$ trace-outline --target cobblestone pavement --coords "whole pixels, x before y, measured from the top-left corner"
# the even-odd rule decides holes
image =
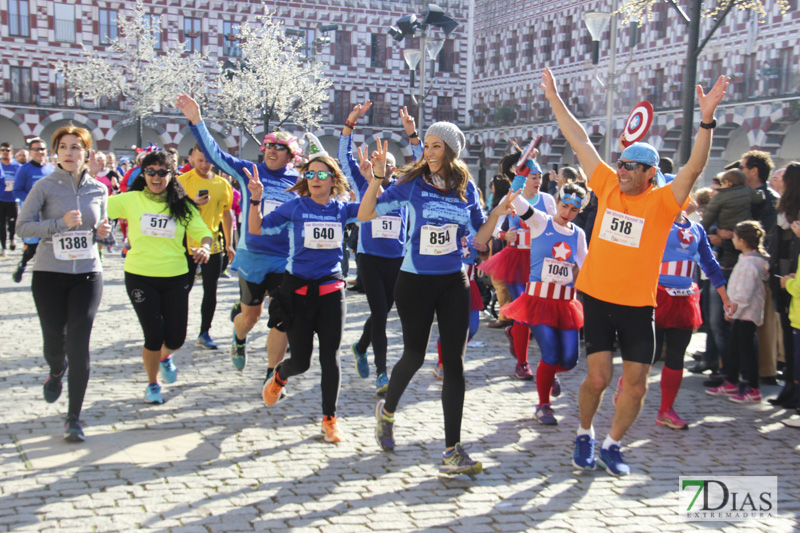
[[[789,414],[765,405],[744,407],[703,393],[700,377],[687,374],[675,407],[692,425],[681,433],[655,425],[660,364],[650,374],[651,389],[640,417],[622,443],[634,473],[620,480],[600,471],[578,474],[570,464],[577,422],[576,393],[585,372],[585,362],[562,377],[564,392],[554,403],[559,425],[545,428],[531,418],[537,398],[534,383],[513,380],[514,366],[502,331],[487,329],[484,319],[475,339],[487,344],[467,351],[467,390],[462,437],[473,457],[483,462],[485,473],[475,477],[440,477],[437,467],[444,444],[440,402],[441,382],[432,375],[436,345],[431,343],[429,358],[404,395],[396,420],[397,451],[383,454],[374,441],[374,377],[359,379],[348,346],[356,340],[368,312],[364,295],[348,294],[348,315],[341,353],[343,371],[339,411],[348,440],[336,446],[322,442],[318,364],[288,384],[289,400],[267,409],[259,393],[265,370],[265,322],[261,320],[250,340],[248,365],[243,372],[234,371],[228,355],[231,327],[227,313],[238,296],[236,279],[222,280],[213,335],[222,348],[211,352],[193,346],[198,330],[201,283],[194,287],[187,345],[175,355],[180,375],[176,384],[164,386],[166,404],[153,407],[142,402],[145,380],[141,362],[141,331],[124,290],[120,254],[106,256],[105,291],[92,338],[92,372],[82,417],[86,425],[87,443],[74,446],[61,441],[67,392],[53,405],[43,402],[41,386],[46,376],[40,329],[30,291],[30,272],[19,285],[10,281],[20,250],[0,260],[0,305],[2,309],[0,385],[0,530],[48,530],[103,531],[144,529],[182,531],[294,530],[328,533],[362,531],[521,531],[541,528],[556,531],[673,531],[689,529],[787,531],[796,530],[800,491],[798,431],[780,423]],[[778,475],[780,516],[768,521],[730,522],[681,522],[678,513],[678,475]],[[389,319],[390,367],[402,351],[399,320],[393,311]],[[608,393],[595,422],[598,438],[605,438],[613,411]]]

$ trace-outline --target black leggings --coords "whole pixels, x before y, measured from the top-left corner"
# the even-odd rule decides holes
[[[92,326],[101,300],[103,285],[102,272],[95,272],[80,274],[72,274],[38,271],[34,271],[32,278],[32,293],[39,317],[43,335],[44,357],[50,368],[50,374],[59,375],[64,369],[64,360],[68,362],[69,415],[79,417],[90,374],[90,360],[89,345]]]
[[[142,328],[145,337],[144,348],[150,351],[160,351],[163,345],[172,350],[176,350],[182,346],[186,336],[188,312],[188,274],[172,277],[149,277],[125,272],[126,289]]]
[[[21,262],[21,266],[24,268],[27,264],[35,255],[38,246],[38,242],[36,243],[26,244],[23,251]]]
[[[203,286],[203,297],[201,307],[201,323],[200,334],[210,330],[215,312],[217,301],[217,292],[218,282],[223,270],[223,259],[224,253],[210,254],[208,263],[200,265],[202,274]],[[188,290],[190,292],[194,283],[197,265],[194,261],[193,256],[186,254],[189,269]]]
[[[0,243],[5,250],[7,243],[7,239],[13,242],[15,235],[15,230],[18,210],[16,202],[10,202],[0,201]]]
[[[749,386],[755,389],[759,389],[759,379],[758,352],[756,348],[756,324],[747,320],[734,320],[731,325],[731,339],[730,343],[731,353],[730,360],[723,368],[727,380],[732,383],[738,383],[740,371],[743,379]]]
[[[365,323],[361,337],[356,347],[360,353],[364,353],[371,343],[373,347],[374,361],[378,374],[386,371],[387,340],[386,333],[387,316],[394,302],[394,290],[399,270],[404,258],[386,258],[363,253],[358,255],[358,268],[359,276],[363,284],[370,310],[370,315]]]
[[[401,397],[417,370],[423,365],[430,337],[434,314],[436,314],[439,330],[444,377],[442,391],[446,448],[459,443],[465,391],[464,358],[469,329],[470,295],[469,282],[464,272],[440,275],[421,275],[401,271],[398,276],[395,291],[395,299],[403,330],[404,348],[403,355],[393,369],[386,397],[385,410],[391,413],[395,411]]]
[[[339,349],[343,332],[346,309],[344,289],[318,297],[316,306],[310,308],[307,304],[307,296],[292,294],[292,303],[295,314],[287,332],[289,343],[291,347],[290,357],[277,366],[276,371],[281,379],[286,379],[306,372],[309,368],[313,350],[314,332],[319,338],[319,354],[321,370],[322,410],[324,416],[335,416],[340,385]]]
[[[663,347],[666,342],[666,354],[664,358],[666,367],[673,370],[683,370],[684,366],[684,362],[685,352],[691,340],[693,331],[684,329],[670,328],[666,329],[656,328],[656,358],[661,357]]]

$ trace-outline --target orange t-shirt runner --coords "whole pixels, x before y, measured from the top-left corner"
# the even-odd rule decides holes
[[[678,205],[669,186],[658,188],[651,186],[640,195],[628,196],[620,192],[617,173],[602,161],[596,168],[589,182],[589,186],[598,197],[598,212],[587,256],[576,282],[577,289],[599,300],[620,305],[637,307],[656,306],[656,293],[661,260],[673,220],[684,207]]]

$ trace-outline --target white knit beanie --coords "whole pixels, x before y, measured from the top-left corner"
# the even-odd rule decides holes
[[[454,152],[457,158],[466,145],[466,139],[464,134],[456,125],[449,122],[440,121],[429,126],[425,136],[432,135],[440,137]]]

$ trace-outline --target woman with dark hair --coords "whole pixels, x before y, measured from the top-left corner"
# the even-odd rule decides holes
[[[158,379],[159,367],[165,383],[174,383],[177,378],[177,370],[171,355],[182,346],[186,337],[188,314],[188,268],[185,257],[184,237],[187,233],[193,240],[201,242],[201,247],[192,250],[195,263],[201,264],[208,261],[212,239],[211,234],[191,200],[175,177],[175,159],[166,152],[159,150],[147,154],[142,160],[141,171],[127,193],[110,197],[108,205],[109,217],[128,219],[128,240],[132,248],[127,254],[124,267],[126,290],[142,327],[145,339],[142,354],[148,382],[144,401],[155,404],[164,403]]]
[[[84,433],[79,419],[90,373],[89,341],[93,324],[102,294],[102,268],[96,245],[96,238],[105,238],[111,231],[106,212],[107,188],[89,175],[87,164],[93,160],[91,135],[88,130],[70,125],[59,128],[53,135],[52,144],[58,156],[58,166],[54,172],[36,182],[25,200],[17,222],[18,234],[24,238],[39,238],[32,280],[32,290],[43,333],[44,357],[51,370],[43,386],[44,399],[49,403],[55,402],[61,394],[63,378],[68,368],[69,405],[64,438],[71,443],[84,441]]]
[[[336,161],[319,149],[318,141],[314,138],[311,145],[314,152],[300,170],[300,180],[287,191],[296,193],[300,196],[283,204],[264,217],[260,208],[263,189],[255,164],[251,175],[248,170],[250,199],[248,230],[254,234],[274,235],[288,228],[290,254],[277,297],[270,304],[270,326],[286,332],[291,348],[290,356],[278,364],[263,386],[262,394],[265,405],[272,406],[281,399],[282,390],[289,378],[306,372],[310,366],[315,332],[318,337],[321,372],[322,412],[322,431],[325,442],[337,443],[345,438],[339,427],[336,413],[340,383],[339,348],[343,332],[346,309],[344,288],[345,284],[341,271],[344,226],[357,221],[358,203],[345,202],[335,199],[348,189],[348,183]]]
[[[783,190],[778,206],[777,222],[771,231],[769,240],[770,272],[770,287],[773,296],[772,300],[779,315],[782,329],[785,359],[784,376],[785,380],[783,388],[777,397],[768,400],[771,404],[791,409],[800,407],[800,391],[796,382],[800,379],[800,366],[794,354],[796,349],[800,346],[800,339],[793,338],[793,330],[789,315],[789,307],[793,297],[781,287],[781,282],[776,276],[784,277],[797,272],[798,260],[800,253],[800,191],[800,162],[791,162],[782,173]],[[780,169],[774,172],[780,174]]]
[[[578,361],[580,346],[579,330],[583,327],[583,306],[576,298],[574,281],[587,253],[586,239],[583,230],[572,222],[584,206],[587,192],[583,187],[570,182],[557,191],[556,214],[552,215],[528,205],[522,200],[516,210],[528,209],[519,215],[529,232],[530,250],[529,278],[521,294],[511,303],[500,310],[516,323],[511,333],[516,353],[528,353],[530,333],[532,333],[541,351],[541,359],[536,368],[536,382],[539,401],[533,418],[543,425],[558,425],[549,398],[560,396],[561,386],[555,374],[573,369]]]
[[[374,178],[364,195],[358,215],[363,223],[403,206],[408,206],[409,219],[404,258],[395,289],[396,306],[403,326],[404,352],[391,373],[386,399],[378,402],[375,413],[377,420],[376,439],[383,450],[393,450],[395,443],[393,433],[394,414],[403,393],[416,372],[423,365],[434,315],[438,321],[444,371],[442,394],[446,445],[439,471],[446,474],[475,474],[482,471],[482,464],[471,459],[461,445],[461,425],[465,390],[464,357],[469,328],[470,286],[461,261],[461,242],[471,228],[477,243],[482,244],[487,241],[500,215],[511,213],[510,201],[517,195],[511,194],[498,205],[487,220],[480,207],[477,191],[466,164],[457,157],[465,145],[465,137],[456,125],[440,121],[430,126],[424,139],[424,158],[397,171],[402,178],[392,187],[380,192],[385,165],[386,143],[379,145],[372,163],[361,153],[363,175]]]

